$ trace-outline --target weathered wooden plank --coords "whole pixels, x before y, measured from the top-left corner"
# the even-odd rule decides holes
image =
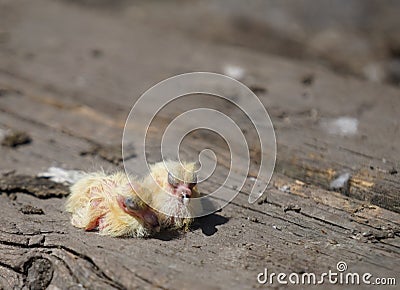
[[[384,206],[394,210],[398,210],[398,189],[399,183],[396,177],[395,161],[380,160],[376,157],[365,155],[325,141],[321,141],[315,138],[312,132],[304,126],[301,135],[292,130],[288,135],[282,134],[280,138],[292,138],[296,142],[289,143],[290,141],[279,143],[277,170],[291,176],[328,188],[331,181],[341,172],[351,172],[350,186],[347,193],[357,198],[370,201],[375,204]],[[32,101],[29,97],[25,100],[28,110],[14,110],[18,107],[13,97],[4,97],[2,101],[4,105],[3,109],[28,119],[32,116],[32,108],[36,108],[36,112],[51,112],[51,116],[63,114],[67,116],[60,119],[56,119],[49,125],[74,134],[90,140],[103,140],[103,136],[117,135],[111,139],[119,140],[116,136],[122,134],[113,128],[122,129],[122,121],[119,126],[116,122],[110,120],[106,124],[98,121],[108,118],[95,113],[95,119],[92,114],[87,115],[68,111],[61,111],[58,106],[47,106],[41,99]],[[86,129],[76,125],[76,121],[86,124]],[[308,121],[306,116],[305,125],[310,126],[317,126]],[[152,133],[160,134],[162,130],[158,129]],[[41,114],[40,117],[46,119],[52,118]],[[276,122],[279,131],[280,122],[279,118]],[[294,143],[299,145],[296,149],[292,149]],[[98,132],[91,135],[87,132]],[[38,122],[40,118],[32,118]],[[163,125],[168,124],[165,119]],[[305,130],[309,135],[304,135]],[[100,126],[102,130],[96,130]],[[108,142],[108,139],[103,141]]]
[[[40,55],[41,61],[31,60],[30,66],[22,66],[24,59],[4,51],[3,65],[9,72],[7,81],[14,83],[29,82],[29,88],[40,92],[39,97],[28,94],[27,104],[18,108],[18,114],[31,117],[36,112],[43,112],[33,118],[47,120],[51,125],[81,136],[91,136],[99,142],[107,142],[120,139],[124,119],[134,99],[151,85],[174,72],[178,57],[196,49],[198,56],[182,64],[181,72],[199,68],[203,70],[222,71],[223,65],[218,59],[223,55],[225,60],[240,63],[246,71],[243,81],[249,85],[264,88],[260,97],[269,110],[277,131],[278,147],[278,170],[290,176],[328,188],[335,175],[347,170],[351,175],[349,193],[353,196],[393,210],[399,210],[399,194],[398,171],[400,156],[397,144],[399,140],[397,112],[399,89],[339,77],[317,66],[295,61],[290,62],[242,49],[235,49],[215,44],[203,47],[195,39],[185,40],[186,46],[172,49],[169,41],[150,37],[152,26],[139,30],[141,19],[130,19],[131,23],[137,22],[135,28],[120,47],[110,47],[108,43],[118,43],[118,37],[127,29],[111,16],[100,25],[100,16],[74,7],[65,7],[79,16],[91,39],[82,39],[80,34],[67,36],[73,38],[64,49],[70,53],[79,51],[78,44],[90,51],[90,43],[97,43],[109,52],[100,60],[85,56],[86,71],[84,77],[92,80],[105,78],[97,67],[110,63],[106,78],[112,83],[118,82],[120,86],[107,86],[107,81],[79,87],[76,83],[61,83],[43,66],[54,60],[54,52],[42,44],[34,48],[34,53]],[[359,124],[356,134],[352,136],[332,135],[323,124],[342,116],[348,116],[356,119]],[[34,16],[41,13],[36,7],[30,7],[31,17],[26,18],[16,30],[18,36],[23,27],[27,31],[41,25]],[[42,31],[38,39],[49,38],[62,42],[61,33],[55,36],[54,31],[61,30],[69,20],[67,16],[50,31]],[[52,62],[52,67],[69,67],[74,54],[57,55],[57,62]],[[157,55],[156,47],[164,47],[164,53],[169,57],[153,59],[140,56],[145,53]],[[82,115],[89,117],[99,128],[95,131],[84,123],[76,124]],[[91,25],[88,19],[99,24],[104,31],[109,31],[107,40],[101,39],[97,32],[100,27]],[[59,78],[71,79],[76,71],[69,68],[60,72]],[[128,64],[126,52],[135,47],[135,65]],[[305,84],[300,80],[312,72],[313,82]],[[180,34],[172,34],[171,41],[181,42]],[[59,8],[60,3],[49,5],[50,12]],[[69,103],[69,110],[65,111],[53,109],[64,106]],[[211,57],[207,51],[211,49],[215,52]],[[216,104],[223,111],[227,106]],[[33,72],[42,70],[40,77]],[[51,17],[40,21],[52,21]],[[11,48],[17,45],[10,43]],[[42,97],[44,90],[46,97]]]
[[[364,219],[360,222],[353,219],[354,208],[361,207],[362,203],[337,194],[309,186],[304,190],[296,189],[293,181],[284,177],[275,179],[276,186],[283,184],[290,185],[291,191],[286,193],[273,188],[268,192],[267,201],[260,204],[246,205],[247,194],[242,194],[220,213],[199,220],[192,231],[183,236],[176,237],[165,235],[146,240],[128,239],[116,239],[99,236],[95,233],[85,233],[69,225],[69,217],[61,210],[64,199],[39,200],[25,194],[17,194],[14,201],[3,194],[0,198],[5,211],[4,216],[5,226],[1,232],[1,238],[3,263],[21,279],[28,273],[17,273],[32,256],[49,260],[55,273],[51,284],[59,287],[66,281],[72,285],[81,284],[87,287],[107,285],[117,288],[131,288],[146,285],[145,281],[151,281],[153,287],[178,288],[190,285],[195,275],[200,281],[198,287],[218,285],[222,288],[241,288],[257,285],[255,275],[265,267],[275,271],[321,271],[325,269],[334,268],[339,259],[346,261],[353,271],[367,271],[386,276],[399,266],[400,249],[398,245],[389,243],[398,239],[398,214],[375,207],[374,211],[379,210],[379,215],[374,217],[372,236],[362,234],[372,229]],[[33,203],[44,211],[44,215],[25,215],[17,210],[24,205]],[[284,207],[291,202],[300,206],[300,212],[284,211]],[[383,236],[393,230],[393,237]],[[215,271],[220,275],[209,275]],[[20,258],[12,259],[18,253]],[[223,281],[224,285],[219,285],[218,281]],[[312,194],[308,199],[303,196]],[[12,254],[8,260],[7,253]],[[300,188],[306,185],[296,185]]]
[[[36,123],[29,118],[24,118],[5,111],[4,107],[0,109],[0,126],[3,130],[21,130],[28,133],[32,140],[30,144],[20,146],[15,148],[11,148],[0,146],[1,162],[0,167],[2,171],[17,169],[18,173],[30,174],[34,175],[45,171],[51,166],[58,166],[67,169],[79,169],[89,171],[98,170],[102,168],[109,170],[114,167],[110,163],[100,156],[82,156],[82,152],[90,151],[95,144],[86,138],[75,137],[50,127],[47,123]],[[82,122],[86,121],[82,118]]]

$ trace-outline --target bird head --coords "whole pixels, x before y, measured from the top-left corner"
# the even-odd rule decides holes
[[[167,181],[167,185],[166,187],[169,193],[170,193],[179,199],[179,200],[184,201],[190,198],[194,198],[199,196],[197,189],[197,177],[196,172],[195,163],[185,163],[181,164],[180,162],[170,162],[166,164],[167,171],[165,172],[166,176],[164,177]]]
[[[174,161],[158,162],[150,167],[150,174],[144,181],[144,186],[151,192],[152,200],[151,204],[152,208],[156,209],[159,213],[158,217],[161,224],[166,227],[171,226],[177,228],[188,228],[195,212],[199,206],[197,199],[200,195],[197,186],[196,163],[191,163]]]
[[[135,195],[128,196],[118,195],[117,200],[118,204],[123,211],[129,215],[133,216],[144,224],[148,228],[157,232],[160,230],[160,226],[157,215],[153,212],[151,208],[142,200],[141,200],[139,196]]]

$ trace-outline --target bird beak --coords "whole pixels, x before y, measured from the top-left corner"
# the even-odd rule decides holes
[[[191,198],[192,194],[192,192],[190,188],[185,184],[181,184],[176,188],[175,192],[179,197],[186,198]]]

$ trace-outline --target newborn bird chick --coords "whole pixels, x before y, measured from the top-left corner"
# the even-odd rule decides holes
[[[158,218],[162,227],[176,229],[181,228],[188,229],[193,220],[194,212],[200,208],[200,202],[194,202],[193,198],[201,197],[196,186],[197,184],[196,167],[195,163],[183,163],[171,161],[161,162],[155,164],[150,167],[150,173],[143,181],[142,186],[147,193],[149,197],[150,206],[158,211]]]
[[[98,173],[88,174],[71,187],[71,194],[67,202],[66,207],[67,211],[72,213],[72,217],[71,222],[74,226],[88,230],[98,229],[100,234],[108,235],[116,237],[120,236],[141,237],[149,236],[154,231],[159,231],[159,224],[157,216],[142,200],[135,191],[143,190],[137,182],[134,183],[135,190],[131,186],[127,177],[124,173],[120,172],[108,176],[104,173]],[[142,192],[141,197],[145,196],[146,192]],[[131,177],[130,181],[135,181]]]

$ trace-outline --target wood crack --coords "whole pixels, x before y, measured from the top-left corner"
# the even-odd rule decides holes
[[[34,244],[32,245],[0,240],[0,244],[11,246],[18,248],[27,249],[34,249],[32,248],[41,249],[54,249],[63,250],[88,262],[91,266],[97,276],[102,279],[108,284],[113,287],[117,289],[127,289],[123,285],[115,281],[101,270],[93,260],[93,259],[86,255],[78,252],[68,247],[61,245],[42,245]],[[24,273],[22,270],[17,273]]]
[[[0,193],[5,193],[9,195],[16,193],[23,193],[28,194],[41,199],[58,198],[64,197],[69,194],[69,190],[67,186],[44,178],[34,177],[26,175],[13,175],[0,176]]]

